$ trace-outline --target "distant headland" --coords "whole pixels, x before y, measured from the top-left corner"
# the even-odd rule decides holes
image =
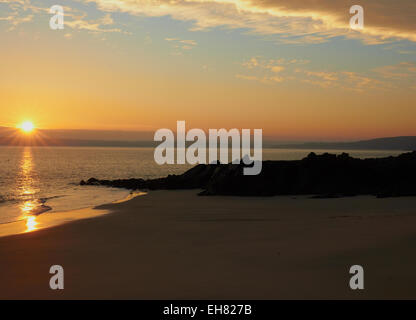
[[[17,128],[5,127],[0,127],[0,146],[41,146],[106,147],[156,147],[160,143],[154,141],[154,132],[150,131],[85,130],[76,130],[38,129],[30,136],[22,136]],[[327,142],[323,141],[301,142],[282,143],[270,137],[265,136],[263,140],[263,148],[291,149],[318,150],[390,150],[409,151],[416,150],[416,136],[407,136],[385,137],[367,140],[340,142]],[[186,145],[188,146],[194,142],[187,142]]]
[[[170,175],[164,178],[154,179],[100,180],[92,178],[87,181],[81,181],[80,185],[101,185],[134,190],[183,189],[203,189],[200,195],[270,196],[281,195],[312,195],[318,197],[341,197],[361,195],[372,195],[380,197],[416,196],[416,150],[395,157],[360,159],[352,157],[345,153],[338,155],[326,153],[319,155],[312,152],[302,160],[284,161],[263,161],[263,170],[258,176],[247,176],[243,175],[244,164],[200,164],[180,175]]]

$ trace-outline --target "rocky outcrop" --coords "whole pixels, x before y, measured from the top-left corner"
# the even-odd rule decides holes
[[[205,165],[201,164],[192,168],[181,175],[169,175],[165,178],[142,180],[144,179],[131,179],[109,180],[100,180],[92,178],[86,181],[81,181],[79,185],[94,185],[109,186],[119,188],[124,188],[133,190],[142,189],[148,189],[152,190],[163,189],[201,189],[206,185],[213,174],[218,165]]]
[[[254,176],[247,176],[243,175],[244,164],[220,164],[198,165],[181,175],[170,175],[165,178],[145,180],[141,179],[115,180],[99,180],[92,178],[87,181],[81,181],[81,185],[101,185],[131,189],[203,189],[200,195],[229,195],[252,196],[295,195],[314,195],[320,197],[335,197],[359,195],[374,195],[379,197],[402,196],[416,195],[416,151],[393,157],[365,159],[352,158],[346,153],[339,155],[325,153],[321,155],[310,153],[305,159],[294,161],[263,161],[261,174]]]

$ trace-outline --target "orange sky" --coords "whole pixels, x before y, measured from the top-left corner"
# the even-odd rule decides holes
[[[134,0],[129,8],[115,6],[108,9],[97,0],[97,6],[84,6],[84,2],[68,1],[68,25],[62,32],[48,29],[50,15],[38,9],[49,7],[49,1],[40,1],[28,22],[11,23],[7,17],[27,17],[29,13],[17,5],[11,6],[7,1],[1,4],[0,31],[2,43],[8,50],[1,50],[0,99],[2,110],[0,126],[14,126],[25,120],[32,120],[38,127],[48,129],[89,129],[154,131],[162,127],[175,128],[177,120],[186,120],[188,128],[261,128],[266,136],[287,140],[308,139],[342,140],[416,134],[416,50],[413,20],[404,17],[401,25],[387,19],[385,28],[391,36],[386,39],[379,29],[383,26],[379,17],[384,5],[390,10],[388,3],[381,1],[369,15],[368,30],[360,34],[344,30],[344,14],[338,14],[338,9],[347,7],[348,1],[334,1],[337,5],[311,7],[305,11],[286,2],[284,10],[267,12],[260,15],[250,7],[259,24],[250,32],[237,29],[248,21],[246,16],[233,15],[234,26],[219,27],[227,14],[204,12],[206,19],[193,24],[171,7],[167,17],[148,9],[145,19],[137,14]],[[310,17],[320,13],[323,31],[298,39],[306,30],[297,30],[293,19],[310,21]],[[412,3],[403,2],[392,17],[415,8]],[[70,21],[82,21],[84,28],[78,26]]]

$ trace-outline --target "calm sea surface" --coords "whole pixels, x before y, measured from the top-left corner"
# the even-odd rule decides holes
[[[152,178],[161,177],[171,174],[179,174],[190,168],[190,165],[166,165],[160,166],[155,163],[153,156],[154,148],[106,148],[84,147],[0,147],[0,224],[26,219],[28,215],[39,214],[45,211],[58,212],[89,207],[107,203],[122,199],[128,196],[130,191],[103,187],[85,186],[79,186],[80,180],[92,177],[103,179],[134,178]],[[310,151],[306,150],[279,149],[263,149],[263,160],[292,160],[304,158]],[[336,153],[347,152],[353,156],[362,158],[395,155],[402,153],[398,151],[357,151],[347,150],[339,151],[331,150],[327,152]],[[318,154],[327,150],[312,150]]]

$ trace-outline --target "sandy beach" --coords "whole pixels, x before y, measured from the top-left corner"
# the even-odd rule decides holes
[[[319,299],[416,298],[416,257],[413,252],[416,245],[416,197],[379,199],[365,196],[335,199],[312,199],[305,196],[299,197],[200,197],[197,190],[184,191],[154,191],[126,202],[99,207],[111,213],[32,232],[0,238],[0,299],[234,299]],[[365,290],[352,291],[349,286],[349,267],[356,264],[363,265],[365,273]],[[54,291],[49,288],[49,268],[53,265],[62,265],[65,271],[65,289]]]

